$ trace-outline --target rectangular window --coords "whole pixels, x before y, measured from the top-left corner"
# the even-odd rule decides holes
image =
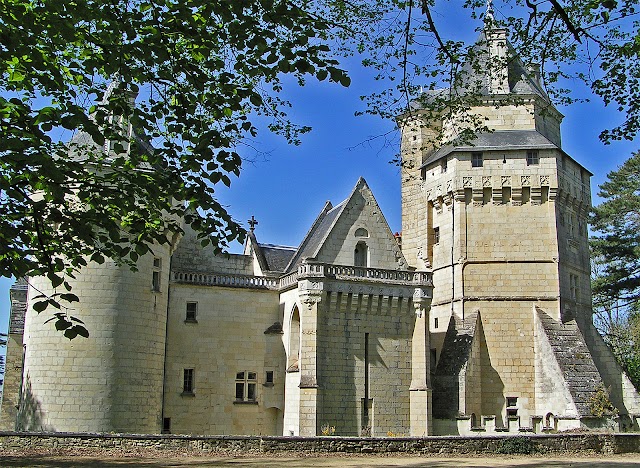
[[[527,165],[538,165],[539,163],[539,154],[537,150],[529,150],[531,151],[527,151]]]
[[[439,326],[439,320],[436,316],[434,319],[434,328],[436,328],[436,330]]]
[[[434,227],[433,230],[433,234],[434,244],[438,244],[440,241],[440,231],[439,227]]]
[[[194,394],[194,368],[187,368],[189,369],[184,369],[183,374],[183,393],[188,394]]]
[[[473,152],[472,155],[472,167],[483,167],[483,153],[479,152]]]
[[[152,273],[152,291],[156,292],[160,292],[161,282],[161,258],[154,258],[153,263],[153,267],[154,269]]]
[[[185,322],[197,322],[197,302],[187,302],[186,305],[186,309]]]
[[[517,397],[507,397],[506,399],[507,413],[507,417],[517,417],[518,413],[517,404]]]
[[[266,371],[265,379],[265,383],[268,384],[273,384],[274,382],[274,372],[272,371]]]
[[[236,402],[256,402],[257,373],[253,372],[242,371],[236,374],[235,389],[235,398]]]
[[[442,159],[441,164],[441,173],[446,173],[448,168],[448,161],[446,157]]]
[[[578,276],[573,274],[569,274],[570,284],[570,290],[571,298],[575,301],[577,301],[578,297],[578,292],[579,288],[578,283]]]

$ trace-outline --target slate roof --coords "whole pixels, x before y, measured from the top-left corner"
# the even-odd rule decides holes
[[[491,64],[491,59],[488,47],[488,42],[485,32],[482,31],[473,47],[469,50],[468,59],[463,65],[460,74],[463,83],[455,89],[456,93],[461,94],[471,93],[486,96],[490,95],[489,84],[489,71],[496,66]],[[511,44],[507,41],[507,47],[509,58],[507,65],[508,71],[509,93],[520,95],[537,95],[549,102],[549,97],[536,78],[531,75],[518,56]]]
[[[498,131],[481,133],[477,134],[475,138],[459,145],[453,144],[446,145],[441,147],[425,159],[421,167],[424,167],[454,152],[471,151],[514,150],[541,149],[555,149],[562,150],[544,136],[535,130],[502,130]]]
[[[284,272],[286,267],[296,251],[295,247],[275,245],[273,244],[258,244],[263,254],[269,271]]]
[[[589,404],[590,399],[597,390],[599,386],[603,386],[602,380],[587,346],[575,320],[564,323],[557,321],[540,309],[536,307],[538,317],[548,338],[555,357],[561,370],[570,393],[575,403],[580,416],[591,416],[591,410]]]
[[[303,258],[314,258],[323,242],[346,205],[350,197],[334,207],[328,200],[319,215],[314,222],[312,226],[294,255],[291,259],[285,271],[290,272],[294,270],[301,262]]]

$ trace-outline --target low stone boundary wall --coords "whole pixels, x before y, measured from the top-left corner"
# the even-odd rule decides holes
[[[601,454],[640,453],[640,434],[620,433],[591,433],[546,435],[462,437],[458,436],[437,436],[418,438],[396,437],[382,438],[334,437],[311,437],[205,436],[114,434],[44,433],[0,432],[0,451],[18,451],[91,449],[129,451],[134,452],[146,449],[165,451],[188,452],[205,455],[209,453],[225,454],[292,453],[387,453],[436,455],[463,454],[518,454],[535,453],[558,454],[566,453]]]

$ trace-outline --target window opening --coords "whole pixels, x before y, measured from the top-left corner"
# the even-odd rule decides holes
[[[517,405],[518,398],[516,397],[506,397],[507,417],[516,417],[518,412]]]
[[[188,322],[197,322],[197,302],[187,302],[186,305],[186,310],[185,321]]]
[[[357,243],[354,252],[354,266],[364,267],[368,267],[368,248],[366,243],[361,241]]]
[[[183,370],[183,394],[194,394],[194,368],[188,368]]]
[[[256,400],[256,395],[257,375],[255,372],[241,371],[236,374],[235,393],[235,397],[236,401],[243,401],[252,402]]]
[[[538,165],[539,163],[539,154],[537,150],[529,150],[531,151],[527,151],[527,165]]]
[[[160,292],[161,280],[161,266],[162,266],[160,258],[154,258],[153,263],[153,267],[154,269],[152,273],[152,291],[156,292]]]
[[[440,240],[440,231],[439,227],[434,227],[433,230],[433,234],[434,244],[439,244]]]
[[[483,153],[479,152],[473,152],[472,155],[472,167],[483,167]]]
[[[266,371],[265,379],[265,383],[268,384],[273,384],[274,382],[274,372],[272,371]]]

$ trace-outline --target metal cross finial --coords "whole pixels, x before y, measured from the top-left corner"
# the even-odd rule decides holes
[[[258,223],[258,222],[252,214],[252,216],[250,220],[248,220],[248,224],[250,225],[250,230],[252,233],[255,229],[255,227]]]
[[[486,10],[485,19],[485,23],[492,23],[495,21],[493,9],[492,0],[487,0],[486,3],[487,6]]]

